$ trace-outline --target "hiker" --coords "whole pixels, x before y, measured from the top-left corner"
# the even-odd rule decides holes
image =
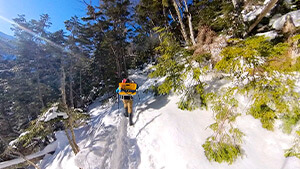
[[[138,89],[138,85],[132,80],[125,77],[127,76],[122,74],[122,77],[123,79],[121,83],[119,83],[119,87],[116,89],[116,93],[117,91],[118,95],[120,95],[124,105],[124,115],[125,117],[129,117],[129,124],[132,125],[133,125],[133,121],[132,120],[133,116],[132,111],[133,113],[133,95],[137,94],[136,93],[136,89]]]

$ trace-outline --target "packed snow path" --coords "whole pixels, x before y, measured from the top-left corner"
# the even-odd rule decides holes
[[[243,139],[242,149],[244,150],[244,156],[238,159],[231,165],[224,163],[209,162],[205,156],[202,146],[206,139],[213,132],[207,127],[214,122],[213,120],[213,113],[208,110],[182,111],[177,108],[177,104],[179,97],[175,95],[154,97],[151,93],[144,92],[148,87],[154,83],[155,79],[147,79],[147,72],[139,71],[130,76],[140,85],[139,91],[140,101],[137,95],[134,98],[134,126],[128,126],[128,121],[123,115],[122,103],[120,103],[120,111],[118,111],[118,104],[111,100],[106,103],[100,103],[101,98],[90,106],[91,119],[88,125],[76,130],[77,141],[81,151],[75,156],[67,142],[63,132],[56,133],[59,140],[57,149],[54,155],[45,157],[40,166],[47,169],[74,169],[80,167],[84,169],[172,169],[259,169],[263,168],[274,169],[293,169],[300,168],[300,160],[294,157],[288,158],[284,158],[284,150],[290,147],[293,140],[292,136],[284,134],[278,129],[273,132],[263,129],[259,120],[254,119],[252,116],[246,115],[237,118],[236,126],[242,130],[246,135]],[[238,98],[242,104],[249,102],[243,98]],[[222,85],[222,81],[215,84]]]

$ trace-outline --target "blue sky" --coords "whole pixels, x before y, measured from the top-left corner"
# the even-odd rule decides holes
[[[86,5],[80,0],[0,0],[0,16],[10,20],[17,17],[18,14],[25,14],[25,17],[27,20],[34,19],[38,20],[41,14],[49,14],[50,20],[52,24],[49,30],[52,32],[56,31],[60,29],[65,29],[64,25],[64,21],[69,19],[73,16],[76,15],[79,17],[85,16],[86,10]],[[13,32],[10,30],[11,24],[7,22],[0,18],[0,31],[9,35],[13,35]],[[100,2],[97,0],[92,0],[92,4],[96,4]],[[90,3],[90,0],[86,0],[86,2]]]

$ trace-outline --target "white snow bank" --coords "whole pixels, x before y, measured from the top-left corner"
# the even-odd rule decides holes
[[[68,115],[64,112],[59,112],[58,109],[58,104],[54,104],[53,107],[49,108],[47,112],[41,117],[40,116],[39,121],[42,121],[47,122],[58,117],[64,117],[62,118],[67,119],[68,117]]]
[[[42,169],[48,168],[59,169],[75,169],[77,168],[73,161],[74,155],[69,145],[68,139],[63,131],[59,131],[55,133],[56,139],[57,137],[56,143],[57,141],[57,147],[54,154],[50,156],[51,155],[46,155],[39,165]],[[77,129],[75,132],[78,131]]]
[[[300,25],[300,10],[296,10],[298,11],[293,11],[286,14],[280,17],[276,16],[271,19],[269,25],[272,25],[273,28],[277,30],[281,30],[283,28],[284,24],[286,21],[286,16],[289,15],[290,15],[296,27],[299,27]]]
[[[256,36],[264,36],[268,38],[270,40],[275,39],[278,35],[278,33],[277,32],[273,30],[273,31],[266,32],[262,33],[257,33]]]

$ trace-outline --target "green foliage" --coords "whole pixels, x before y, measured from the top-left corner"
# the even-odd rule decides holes
[[[33,122],[32,120],[30,127],[26,129],[26,134],[22,136],[17,139],[17,142],[23,144],[24,148],[25,147],[31,143],[33,142],[31,141],[35,138],[43,139],[53,132],[50,127],[50,126],[46,124],[43,122],[39,122],[38,120],[34,120]]]
[[[202,25],[206,25],[216,32],[222,32],[229,33],[235,35],[241,36],[245,29],[246,28],[243,22],[242,18],[240,14],[242,8],[234,9],[232,2],[233,1],[227,0],[216,0],[212,1],[208,0],[202,0],[193,3],[190,8],[191,13],[194,13],[193,18],[193,24],[195,27],[199,25],[204,26]]]
[[[168,94],[172,91],[183,95],[178,103],[178,108],[185,110],[193,110],[201,106],[205,106],[206,104],[204,90],[205,84],[200,80],[200,76],[205,73],[208,69],[203,63],[205,59],[211,58],[209,54],[206,54],[197,56],[193,56],[193,51],[189,49],[185,49],[181,48],[178,42],[174,39],[173,34],[167,31],[163,28],[155,28],[156,32],[159,33],[162,38],[162,41],[160,45],[157,49],[162,55],[162,56],[158,58],[158,64],[153,67],[154,71],[149,75],[151,78],[158,77],[165,77],[164,81],[157,87],[158,94]],[[192,85],[190,86],[186,86],[185,80],[190,80]]]
[[[285,157],[289,157],[294,156],[300,159],[300,130],[297,130],[296,133],[296,138],[295,138],[293,146],[289,149],[288,148],[285,152]]]
[[[275,120],[282,120],[283,124],[283,131],[287,133],[291,133],[300,120],[300,107],[299,103],[300,99],[300,94],[295,91],[295,71],[299,71],[298,67],[299,59],[293,65],[293,61],[290,57],[288,50],[290,48],[290,44],[286,43],[280,43],[274,44],[263,37],[251,37],[245,40],[240,41],[233,45],[227,47],[222,51],[223,59],[216,64],[216,69],[230,74],[234,81],[234,85],[239,93],[246,94],[254,101],[248,104],[248,114],[261,121],[262,127],[268,130],[274,130],[274,124]],[[300,157],[299,138],[299,131],[297,131],[298,136],[295,141],[295,145],[286,151],[285,156],[293,156]],[[299,35],[297,35],[292,38],[293,43],[300,40]],[[215,124],[210,127],[215,130],[217,128]],[[227,107],[232,105],[225,102]]]
[[[221,142],[222,143],[217,143],[213,141],[216,138],[212,137],[208,138],[206,141],[202,146],[204,148],[206,157],[210,160],[208,161],[214,161],[219,163],[226,162],[230,164],[232,164],[237,158],[238,157],[242,155],[240,146],[232,144],[228,144]]]
[[[183,110],[187,110],[191,111],[196,109],[199,108],[199,104],[201,106],[206,106],[206,96],[204,93],[204,88],[203,84],[196,84],[198,85],[191,86],[187,89],[180,101],[177,103],[179,108]],[[197,77],[199,77],[198,75]]]
[[[269,57],[272,51],[272,45],[267,40],[267,39],[262,36],[258,36],[260,37],[251,37],[232,46],[227,47],[222,50],[221,55],[223,56],[222,60],[217,63],[215,67],[217,70],[221,70],[227,73],[239,73],[236,75],[242,75],[240,74],[246,72],[250,73],[253,73],[253,66],[256,67],[261,66],[264,61],[266,57]],[[249,68],[243,71],[244,67]]]
[[[210,60],[211,58],[211,54],[209,53],[205,53],[203,54],[197,55],[192,58],[198,63],[201,64]]]
[[[145,92],[149,93],[147,92],[152,91],[150,92],[154,93],[154,96],[159,96],[160,95],[157,85],[151,85]]]
[[[42,115],[41,113],[41,117],[37,119],[32,121],[31,122],[30,126],[26,129],[26,133],[17,139],[17,142],[23,144],[24,147],[30,144],[34,138],[44,139],[45,138],[50,134],[54,132],[55,127],[58,123],[62,123],[69,124],[67,123],[69,119],[70,118],[65,119],[62,117],[58,117],[46,122],[40,119],[48,112],[49,109],[46,109]],[[58,107],[57,111],[60,112],[65,112],[70,116],[72,117],[73,123],[79,121],[85,121],[90,117],[89,115],[82,112],[81,110],[77,109],[68,109],[61,103],[53,103],[50,108],[57,107]],[[79,127],[80,123],[75,123],[75,127]]]
[[[259,99],[257,99],[253,105],[251,107],[249,111],[252,116],[257,119],[261,119],[260,120],[262,124],[262,127],[267,129],[269,130],[273,130],[274,126],[273,126],[276,116],[275,111],[271,109],[265,104],[261,102],[260,101],[262,100],[256,101]]]
[[[298,107],[294,109],[292,113],[283,115],[282,119],[283,121],[283,126],[284,132],[289,133],[291,133],[293,128],[300,120],[300,111],[299,107]]]
[[[216,69],[229,73],[235,78],[236,86],[239,86],[239,92],[250,93],[254,101],[247,112],[261,121],[263,127],[269,130],[273,130],[275,119],[283,118],[286,123],[283,124],[286,131],[290,130],[290,125],[297,123],[293,120],[298,120],[297,116],[294,111],[299,109],[299,95],[294,90],[295,83],[294,80],[289,79],[289,72],[295,70],[291,65],[291,61],[286,54],[288,48],[288,44],[284,43],[273,44],[265,39],[264,37],[251,37],[234,45],[227,47],[222,51],[223,59],[216,64]]]
[[[162,41],[160,46],[155,49],[162,53],[162,56],[158,58],[158,64],[154,66],[155,71],[154,71],[149,75],[151,78],[158,77],[162,77],[166,76],[166,78],[164,82],[159,86],[158,85],[158,90],[160,94],[169,94],[170,90],[174,88],[174,90],[179,90],[183,88],[183,80],[185,75],[182,73],[184,69],[184,65],[179,63],[180,59],[179,55],[178,57],[178,52],[179,54],[181,48],[174,38],[172,34],[168,32],[164,32],[164,29],[162,29],[156,28],[156,31],[160,33],[163,38],[163,41]]]
[[[207,97],[214,113],[216,122],[208,126],[214,131],[214,135],[207,138],[205,143],[202,145],[205,151],[206,157],[211,161],[215,161],[220,163],[225,162],[232,164],[238,157],[242,155],[241,148],[240,144],[242,144],[242,137],[245,135],[237,128],[233,127],[233,123],[240,114],[236,109],[238,105],[238,101],[234,97],[237,88],[226,88],[217,95],[212,93]]]

